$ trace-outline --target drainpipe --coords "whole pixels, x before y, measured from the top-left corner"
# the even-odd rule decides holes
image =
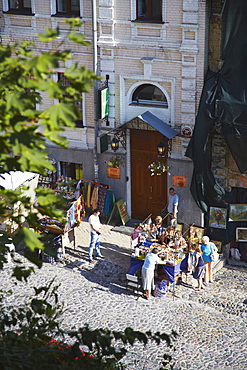
[[[99,81],[95,80],[94,91],[94,136],[95,134],[94,143],[93,153],[94,173],[95,181],[97,182],[99,181],[98,166],[97,142],[98,132],[98,82]],[[92,0],[92,22],[93,44],[93,71],[97,76],[98,74],[98,68],[97,47],[97,25],[96,4],[96,0]]]

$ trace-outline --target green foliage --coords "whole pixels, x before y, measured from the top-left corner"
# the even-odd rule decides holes
[[[99,78],[93,73],[77,63],[73,63],[69,68],[65,68],[65,75],[71,86],[63,86],[60,81],[56,82],[53,78],[61,64],[72,58],[71,50],[61,50],[66,39],[85,45],[90,44],[84,40],[84,36],[76,32],[80,24],[79,19],[70,19],[67,23],[71,26],[66,36],[61,37],[59,29],[47,29],[46,32],[38,35],[39,39],[43,42],[53,41],[54,49],[41,53],[32,51],[36,46],[27,42],[18,45],[0,45],[0,174],[18,170],[34,172],[44,175],[47,170],[54,170],[45,150],[45,140],[49,140],[55,144],[67,148],[67,139],[60,134],[68,127],[75,127],[75,121],[80,118],[80,114],[74,102],[80,99],[82,92],[88,92],[94,84],[94,80]],[[19,235],[11,235],[16,246],[21,240],[28,249],[26,256],[40,268],[40,263],[32,251],[43,248],[39,236],[36,232],[38,228],[38,219],[44,215],[52,218],[56,218],[62,221],[64,214],[64,207],[60,198],[51,191],[38,188],[36,207],[31,206],[29,197],[21,196],[20,191],[15,191],[0,189],[0,221],[4,221],[7,217],[10,225],[14,225],[19,231]],[[42,104],[42,94],[46,94],[50,99],[56,99],[57,103],[43,110],[36,110],[36,103]],[[0,239],[0,268],[6,260],[5,240]],[[25,270],[18,265],[14,272],[20,280],[23,272],[23,279],[27,278]],[[22,202],[21,210],[16,213],[13,209]],[[30,227],[23,228],[24,223]]]
[[[65,77],[70,81],[70,86],[64,86],[53,78],[61,64],[72,58],[71,50],[61,50],[66,38],[81,45],[88,46],[84,36],[76,32],[81,25],[79,18],[66,20],[70,28],[66,36],[61,36],[59,29],[48,29],[37,37],[42,42],[52,42],[53,49],[42,53],[31,51],[36,47],[27,41],[17,45],[0,45],[0,175],[12,171],[30,171],[43,175],[49,170],[54,170],[45,150],[45,141],[49,140],[56,145],[66,148],[67,140],[61,135],[66,127],[75,127],[75,120],[81,117],[74,101],[81,99],[81,93],[89,91],[98,77],[84,67],[73,62],[69,68],[65,68]],[[35,293],[23,307],[9,307],[2,301],[4,293],[0,291],[0,368],[8,370],[25,369],[64,369],[105,370],[124,369],[123,360],[128,347],[140,342],[145,346],[150,340],[158,345],[163,341],[170,347],[176,333],[170,335],[150,332],[142,333],[129,328],[122,332],[99,329],[91,330],[87,325],[77,331],[65,331],[61,329],[59,318],[63,311],[63,307],[58,301],[57,286],[53,287],[53,280],[48,287],[34,288]],[[19,281],[27,281],[30,275],[35,272],[34,265],[41,269],[42,263],[36,251],[41,250],[51,255],[55,254],[44,241],[44,237],[40,236],[38,220],[44,215],[62,221],[65,214],[64,202],[50,189],[36,189],[36,204],[31,204],[31,198],[20,190],[11,191],[0,188],[0,222],[8,220],[10,227],[17,227],[17,231],[14,235],[9,229],[0,239],[0,270],[4,266],[8,249],[6,245],[12,240],[15,245],[22,243],[25,247],[24,255],[32,263],[31,267],[25,267],[20,259],[14,258],[13,276]],[[56,99],[57,103],[42,110],[36,110],[36,104],[42,104],[43,93],[51,99]],[[165,355],[163,365],[172,368],[170,355]],[[89,348],[87,353],[80,351],[82,344]],[[74,345],[67,346],[68,337]]]

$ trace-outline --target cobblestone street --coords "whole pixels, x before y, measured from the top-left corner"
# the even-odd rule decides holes
[[[88,223],[82,222],[75,234],[75,247],[66,248],[66,265],[58,263],[53,265],[44,262],[44,267],[31,277],[27,287],[25,283],[20,283],[16,286],[10,277],[12,264],[7,265],[1,273],[1,284],[6,290],[10,288],[14,291],[15,295],[8,298],[8,304],[14,303],[19,304],[32,292],[31,287],[35,285],[42,286],[56,276],[56,282],[61,284],[59,290],[60,300],[64,302],[66,310],[63,319],[63,327],[72,329],[88,323],[91,328],[102,327],[117,330],[123,330],[127,325],[136,330],[145,331],[149,330],[169,333],[174,329],[179,335],[176,344],[176,351],[171,354],[176,362],[175,369],[213,369],[218,370],[227,369],[238,370],[247,368],[246,348],[247,344],[247,332],[246,328],[247,318],[247,268],[226,265],[214,277],[214,282],[199,292],[193,290],[197,283],[190,275],[177,288],[174,292],[169,292],[167,296],[148,301],[133,294],[126,294],[125,281],[125,276],[129,263],[131,253],[129,236],[111,230],[112,226],[103,224],[102,244],[102,254],[106,256],[104,260],[98,260],[93,264],[87,263],[87,249],[89,241]],[[128,370],[137,369],[158,370],[160,366],[160,360],[163,354],[168,351],[164,345],[157,346],[150,343],[144,350],[141,345],[135,344],[124,360]]]

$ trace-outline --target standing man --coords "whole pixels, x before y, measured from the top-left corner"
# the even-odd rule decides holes
[[[99,217],[100,213],[99,209],[94,209],[93,212],[89,218],[90,231],[91,241],[89,247],[89,253],[88,257],[90,263],[93,263],[93,255],[94,247],[96,250],[96,257],[105,258],[101,255],[100,248],[100,241],[101,229],[101,225]]]
[[[162,213],[165,209],[167,212],[167,221],[169,225],[171,223],[171,219],[177,219],[178,206],[179,198],[175,191],[173,187],[171,187],[170,189],[169,187],[168,205],[163,209],[161,211]]]

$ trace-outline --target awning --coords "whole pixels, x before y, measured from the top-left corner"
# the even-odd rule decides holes
[[[99,136],[98,135],[97,142],[97,151],[98,153],[102,153],[108,149],[108,142],[109,144],[108,135],[111,134],[117,134],[117,133],[126,129],[135,129],[140,127],[136,127],[136,123],[132,123],[137,118],[152,127],[158,131],[163,135],[169,139],[171,139],[177,135],[179,131],[177,131],[172,128],[166,123],[156,116],[149,111],[147,111],[138,116],[133,118],[128,122],[126,122],[118,126]]]
[[[166,123],[153,114],[149,111],[147,111],[137,117],[147,123],[158,131],[162,134],[169,139],[173,138],[174,137],[178,134],[178,132],[172,128]]]
[[[8,190],[16,190],[19,186],[23,185],[26,181],[32,180],[35,177],[40,176],[36,173],[28,172],[14,171],[10,171],[10,173],[4,173],[0,174],[0,186]]]

